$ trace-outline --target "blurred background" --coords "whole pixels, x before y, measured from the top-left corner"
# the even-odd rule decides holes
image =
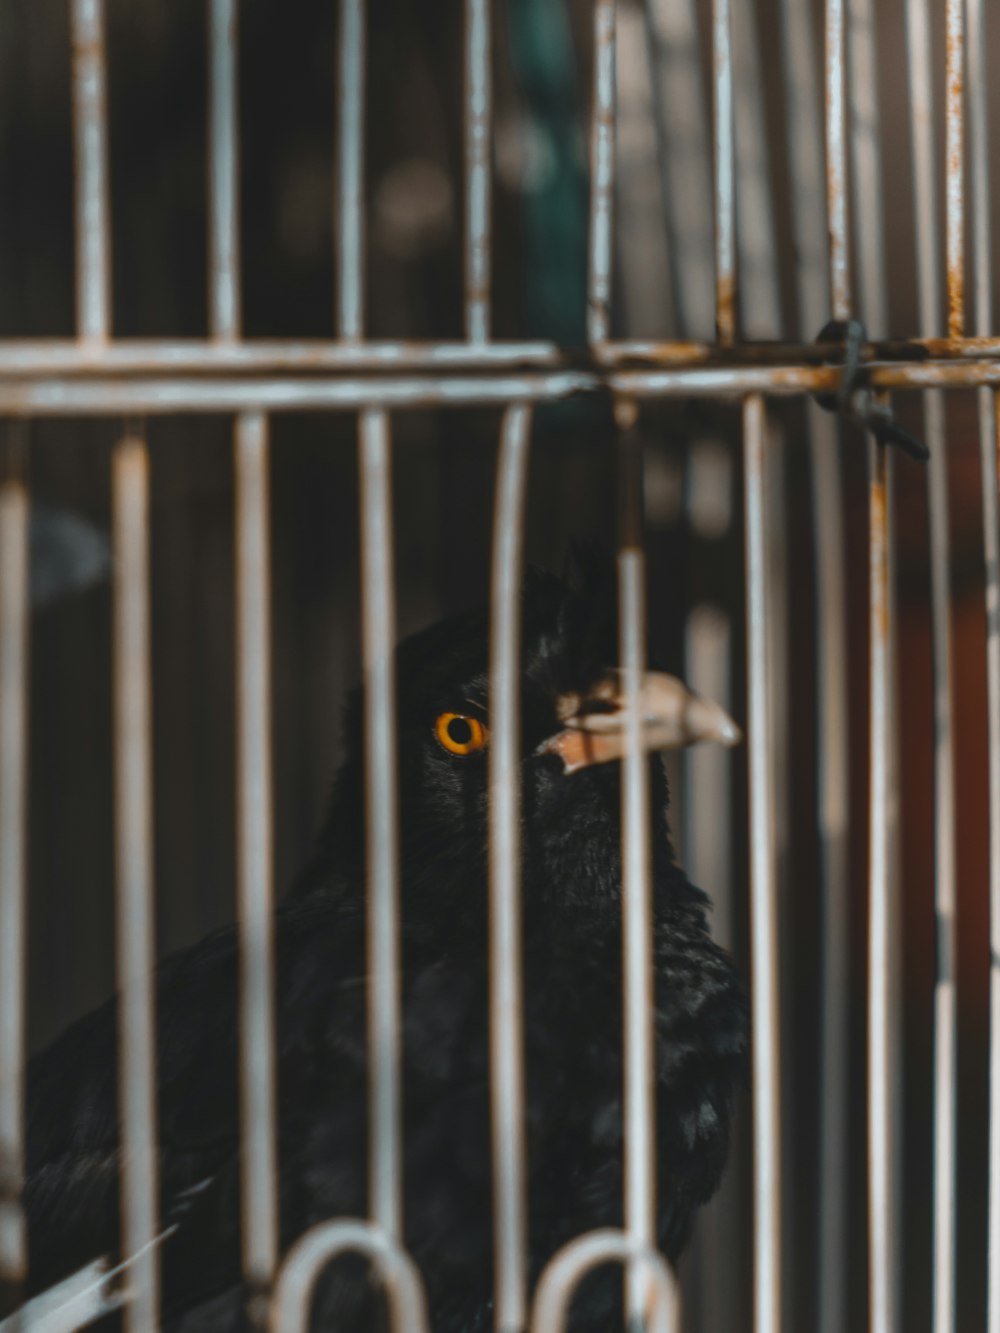
[[[36,1048],[113,988],[109,458],[121,421],[41,421],[7,428],[3,456],[26,458],[33,498],[29,1040]],[[188,417],[151,420],[157,947],[168,953],[234,917],[233,501],[229,422]],[[780,704],[779,851],[783,951],[786,1316],[792,1329],[816,1326],[819,1181],[821,963],[813,486],[804,403],[774,406],[770,471],[774,699]],[[280,889],[309,855],[338,762],[340,706],[358,671],[357,476],[353,417],[316,415],[273,418],[273,601],[276,881]],[[202,0],[108,0],[114,332],[119,337],[198,337],[206,335],[206,17]],[[592,12],[588,0],[498,0],[495,10],[494,336],[584,345]],[[370,0],[367,123],[368,330],[371,337],[456,339],[462,336],[462,6],[452,0]],[[709,4],[702,0],[620,0],[615,337],[713,338]],[[244,325],[247,337],[332,336],[336,7],[321,0],[258,0],[242,8],[240,42]],[[982,522],[975,396],[966,390],[947,396],[959,884],[959,1328],[981,1328],[985,1310],[988,851]],[[902,1029],[900,1040],[904,1327],[930,1329],[932,996],[935,965],[931,671],[926,470],[903,457],[896,466]],[[643,407],[651,654],[745,716],[741,478],[738,409],[706,402]],[[69,21],[65,3],[5,0],[0,19],[0,337],[70,336],[74,333]],[[741,336],[813,340],[804,320],[789,135],[788,62],[821,107],[822,5],[808,0],[735,0]],[[487,597],[498,412],[427,411],[393,417],[399,633]],[[867,777],[867,499],[864,439],[848,430],[840,436],[832,503],[843,510],[848,640],[850,811],[843,1004],[850,1053],[837,1101],[848,1113],[844,1328],[865,1326],[865,1029]],[[859,182],[854,230],[873,225],[882,252],[873,336],[918,333],[904,0],[853,0],[855,33],[874,21],[872,67],[852,47],[852,90],[865,122],[851,127],[880,157],[881,201]],[[529,492],[529,557],[559,569],[572,536],[615,540],[616,441],[608,409],[581,400],[538,411]],[[673,828],[692,875],[716,898],[716,930],[748,970],[745,753],[701,771],[675,766]],[[729,1181],[684,1264],[690,1329],[703,1333],[750,1329],[749,1100]],[[931,14],[939,129],[943,129],[944,5]],[[920,434],[919,398],[899,395],[899,416]],[[808,40],[793,54],[784,43],[791,10]],[[989,55],[1000,56],[1000,14],[989,12]],[[856,305],[871,308],[873,285],[856,278]],[[1000,89],[993,83],[990,124],[1000,124]]]

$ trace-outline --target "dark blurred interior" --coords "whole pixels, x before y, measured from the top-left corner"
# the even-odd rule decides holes
[[[30,1040],[37,1047],[114,985],[108,461],[121,421],[40,421],[10,428],[5,453],[26,452],[34,504],[31,709]],[[234,906],[233,496],[230,423],[217,417],[151,420],[158,948],[167,953],[232,918]],[[340,705],[358,670],[357,478],[354,418],[336,414],[273,418],[273,627],[276,883],[284,887],[309,853],[338,760]],[[206,16],[200,1],[108,0],[115,336],[200,337],[206,334]],[[370,0],[367,120],[368,332],[377,338],[462,337],[462,5],[435,0]],[[506,0],[495,12],[494,335],[584,344],[591,6],[583,0]],[[240,44],[244,330],[248,338],[332,336],[336,6],[317,0],[259,0],[242,8]],[[812,499],[801,403],[774,410],[774,565],[786,622],[781,836],[788,1328],[813,1327],[816,1300],[819,912],[817,903],[815,633]],[[981,1328],[985,1311],[988,842],[981,500],[975,396],[968,390],[948,397],[959,862],[960,1162],[959,1328]],[[898,672],[902,789],[904,1327],[930,1329],[932,987],[934,976],[932,714],[926,471],[903,457],[896,461]],[[0,19],[0,337],[72,336],[74,329],[69,23],[66,4],[5,0]],[[739,419],[736,407],[705,402],[643,408],[653,655],[684,673],[686,614],[707,603],[729,620],[734,714],[745,717]],[[487,597],[498,412],[402,412],[393,418],[399,632]],[[864,440],[847,432],[842,438],[851,688],[850,1087],[850,1328],[865,1325],[865,1031],[867,772],[867,501]],[[644,9],[622,0],[616,336],[712,336],[673,299],[654,131],[642,121],[656,67],[643,58]],[[581,400],[538,412],[529,493],[529,556],[557,568],[573,535],[615,540],[616,441],[608,406]],[[879,79],[888,265],[890,335],[917,332],[903,0],[878,0]],[[743,333],[811,340],[819,330],[797,327],[789,178],[779,62],[779,0],[758,0],[754,38],[764,77],[764,162],[770,173],[777,261],[774,330],[764,333],[744,287]],[[687,1277],[694,1330],[749,1330],[749,1100],[725,1205],[737,1221],[722,1252],[696,1247]],[[731,807],[685,810],[684,771],[676,771],[674,828],[713,819],[731,831],[731,886],[703,885],[727,896],[726,934],[747,968],[745,754],[736,753]],[[708,516],[692,504],[695,452],[715,460]],[[920,433],[919,399],[898,400],[899,415]],[[704,73],[710,6],[698,5]],[[991,50],[1000,54],[1000,16],[991,12]],[[1000,125],[1000,90],[994,85],[991,124]]]

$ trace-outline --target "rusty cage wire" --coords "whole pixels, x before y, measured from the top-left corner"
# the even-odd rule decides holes
[[[906,0],[919,328],[889,340],[875,0],[824,0],[820,34],[808,0],[785,0],[777,7],[780,47],[769,52],[786,112],[797,340],[786,338],[778,305],[772,197],[756,151],[768,141],[752,0],[594,0],[586,348],[495,340],[491,331],[492,33],[491,0],[464,0],[464,340],[414,343],[365,337],[365,0],[338,0],[336,336],[323,340],[248,340],[241,335],[237,0],[209,0],[209,336],[191,341],[115,338],[112,327],[106,37],[103,0],[70,0],[75,155],[76,338],[0,341],[0,414],[13,421],[103,416],[125,422],[112,458],[117,979],[128,1020],[120,1034],[123,1254],[128,1270],[126,1325],[135,1331],[157,1326],[156,1168],[148,452],[142,422],[159,415],[219,414],[233,421],[244,1275],[271,1295],[270,1326],[286,1332],[304,1327],[316,1275],[339,1253],[367,1254],[382,1273],[397,1331],[428,1328],[419,1276],[402,1236],[391,493],[393,412],[489,404],[502,409],[491,576],[491,1083],[497,1333],[563,1328],[571,1293],[584,1271],[613,1260],[629,1269],[634,1311],[649,1303],[651,1328],[682,1328],[679,1288],[653,1240],[650,945],[645,769],[635,734],[625,767],[625,1115],[627,1124],[624,1229],[580,1236],[548,1268],[533,1298],[526,1287],[524,1142],[521,1120],[517,731],[518,591],[533,409],[557,399],[612,394],[630,502],[618,557],[622,656],[633,720],[645,651],[645,573],[632,423],[655,401],[722,398],[741,405],[752,1009],[752,1312],[738,1326],[780,1333],[783,1275],[782,1009],[777,833],[783,609],[772,547],[774,406],[780,398],[806,402],[814,501],[818,896],[824,950],[816,1329],[844,1329],[846,1027],[843,1011],[849,794],[847,615],[837,417],[817,404],[817,394],[869,428],[867,1282],[871,1333],[902,1329],[898,1058],[899,718],[894,689],[893,439],[883,429],[893,395],[922,393],[931,527],[935,879],[933,1333],[956,1328],[956,818],[945,390],[979,390],[989,752],[989,1330],[1000,1333],[1000,548],[998,548],[1000,338],[993,335],[985,0]],[[331,1220],[281,1256],[275,1214],[269,424],[281,412],[341,412],[356,418],[359,464],[367,805],[371,1217]],[[29,491],[13,469],[0,484],[0,1276],[24,1277],[27,1239],[19,1203],[24,1145]],[[628,153],[619,118],[649,113],[655,126],[678,334],[668,340],[614,337],[622,240],[615,241],[618,158]],[[688,666],[700,683],[727,658],[730,628],[710,619],[689,622]],[[687,804],[729,787],[729,759],[697,754],[686,763]],[[122,1297],[110,1279],[78,1294],[77,1327]],[[704,277],[714,285],[714,338],[697,336]],[[708,120],[681,113],[708,72]],[[706,867],[717,851],[690,825],[686,845]],[[644,67],[650,105],[628,80]]]

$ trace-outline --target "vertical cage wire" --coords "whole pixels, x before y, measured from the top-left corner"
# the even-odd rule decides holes
[[[339,29],[338,104],[339,109],[337,202],[338,220],[336,255],[337,289],[337,333],[342,340],[355,341],[361,338],[364,323],[365,263],[364,190],[364,110],[365,88],[366,10],[364,0],[339,0]]]
[[[931,610],[933,653],[934,800],[935,850],[934,880],[937,939],[934,1002],[934,1123],[933,1316],[935,1333],[951,1333],[955,1323],[955,1278],[957,1117],[956,910],[955,806],[950,633],[951,610],[949,556],[947,452],[944,397],[938,389],[924,393],[925,434],[931,455],[928,477],[931,548]],[[914,214],[922,220],[917,230],[918,290],[921,335],[934,336],[942,332],[940,239],[936,210],[936,169],[934,137],[932,45],[927,0],[910,0],[906,11],[913,148]],[[949,122],[955,113],[949,96],[947,107]],[[949,231],[955,221],[949,208],[947,219]]]
[[[241,309],[239,203],[238,72],[237,68],[239,0],[210,0],[209,19],[210,82],[209,97],[209,290],[210,332],[216,340],[229,340],[239,337],[241,328]]]
[[[361,479],[361,564],[365,763],[370,1123],[370,1209],[373,1218],[390,1240],[400,1236],[402,1224],[401,1088],[399,1070],[400,1030],[397,734],[394,665],[395,630],[389,415],[383,409],[368,409],[361,414],[359,429],[359,460]]]
[[[268,1292],[278,1261],[277,1131],[274,1011],[273,868],[273,764],[271,730],[271,678],[269,424],[263,413],[249,413],[237,417],[235,439],[236,524],[237,798],[237,880],[240,957],[240,1053],[242,1252],[243,1273],[254,1298]]]
[[[490,271],[491,232],[490,221],[492,195],[490,162],[492,142],[492,83],[490,63],[491,47],[490,37],[491,11],[490,0],[466,0],[465,99],[465,329],[467,342],[478,344],[487,342],[490,335],[491,314]]]
[[[868,1200],[870,1333],[895,1333],[899,1326],[896,1253],[897,1225],[893,1204],[892,1032],[892,942],[890,810],[893,802],[891,748],[892,603],[890,577],[892,459],[886,445],[869,440],[869,597],[870,745],[868,1089]]]
[[[736,273],[734,113],[731,0],[713,0],[712,49],[713,81],[715,264],[716,338],[724,346],[732,346],[736,336]]]
[[[831,304],[833,318],[842,322],[850,317],[851,303],[847,203],[846,56],[845,0],[825,0],[825,115],[828,225],[830,250]]]
[[[617,0],[594,0],[594,101],[591,129],[591,169],[587,330],[590,343],[596,345],[607,341],[610,334],[610,312],[613,254],[613,194],[615,174],[615,89],[616,67],[616,16]]]
[[[626,1232],[637,1246],[654,1247],[656,1238],[656,1163],[653,1036],[652,903],[650,846],[649,769],[642,743],[641,685],[646,653],[645,558],[642,546],[642,444],[630,430],[622,443],[622,532],[618,559],[619,651],[624,687],[625,721],[625,754],[622,766],[622,871],[624,1027],[624,1218]],[[645,1272],[637,1265],[630,1265],[626,1304],[628,1322],[635,1323],[646,1317],[649,1297]]]
[[[987,1279],[987,1333],[1000,1333],[1000,525],[998,407],[994,390],[982,386],[978,391],[978,409],[983,523],[987,714],[989,858],[988,867],[990,965],[989,976],[989,1105]],[[967,67],[969,122],[969,164],[974,282],[973,289],[973,333],[987,337],[992,329],[993,318],[990,201],[990,159],[985,6],[982,0],[967,0]]]
[[[987,642],[990,848],[989,853],[989,939],[990,943],[989,1022],[989,1079],[988,1248],[988,1333],[1000,1332],[1000,536],[1000,503],[997,492],[999,483],[997,459],[1000,455],[1000,392],[990,391],[990,406],[982,408],[980,418],[984,517],[984,548],[986,567],[986,590],[985,597]],[[990,426],[994,432],[989,438],[984,434]]]
[[[104,0],[72,0],[71,13],[73,123],[76,185],[75,208],[76,310],[78,336],[87,342],[99,344],[107,340],[111,326],[110,230]]]
[[[902,1206],[902,1007],[900,957],[901,827],[898,797],[899,733],[898,703],[893,684],[897,676],[895,635],[887,635],[885,705],[887,709],[885,751],[886,880],[882,887],[869,877],[870,915],[883,923],[884,934],[879,951],[869,947],[869,1164],[877,1159],[878,1180],[868,1179],[869,1200],[879,1198],[878,1208],[871,1204],[868,1237],[870,1297],[874,1311],[872,1333],[877,1333],[879,1317],[895,1329],[898,1318],[902,1252],[899,1235]],[[861,67],[850,79],[849,101],[852,156],[856,178],[847,191],[853,210],[856,238],[856,309],[869,336],[884,336],[888,323],[888,285],[886,276],[883,177],[879,139],[879,107],[875,75],[878,65],[874,9],[870,0],[850,0],[847,23],[856,22],[847,40]],[[895,620],[896,554],[891,538],[887,537],[887,624]],[[885,530],[891,535],[891,484],[886,493]],[[877,1085],[878,1111],[872,1109],[872,1085]],[[877,1028],[880,1038],[874,1051],[871,1035]],[[875,979],[876,966],[884,967],[885,976]],[[865,75],[872,81],[868,89],[861,85]],[[869,439],[868,450],[877,448]]]
[[[159,1325],[159,1271],[155,1241],[159,1223],[155,1053],[154,946],[151,676],[149,538],[149,459],[144,439],[127,435],[115,448],[112,465],[114,564],[114,657],[116,902],[121,1146],[122,1250],[133,1259],[124,1318],[128,1333],[149,1333]]]
[[[807,405],[815,563],[817,671],[817,816],[819,843],[821,966],[819,1116],[819,1210],[816,1315],[817,1333],[841,1333],[845,1326],[847,1278],[848,1084],[848,757],[847,617],[844,566],[843,507],[836,421],[812,401]],[[823,177],[823,121],[817,89],[814,34],[810,8],[791,0],[782,0],[783,66],[792,183],[793,221],[796,254],[799,337],[806,337],[820,329],[828,317],[832,282],[826,218],[827,197]]]
[[[946,0],[946,229],[948,316],[948,333],[951,338],[960,338],[964,335],[965,315],[965,283],[964,116],[965,0]]]
[[[763,397],[752,394],[744,403],[744,500],[746,535],[746,586],[750,832],[752,1056],[754,1169],[754,1333],[780,1333],[782,1322],[781,1232],[780,1023],[778,984],[778,927],[774,843],[773,731],[770,722],[767,682],[768,628],[765,489],[766,420]]]
[[[523,1039],[523,975],[521,959],[520,790],[520,747],[519,738],[521,650],[520,614],[524,556],[524,517],[530,446],[531,408],[515,403],[504,414],[497,474],[493,545],[490,642],[490,702],[491,736],[489,774],[491,1107],[493,1162],[496,1333],[513,1333],[524,1328],[527,1314],[527,1267]]]
[[[24,479],[15,475],[0,483],[0,1280],[16,1285],[25,1279],[27,1266],[27,1237],[21,1200],[24,1166],[24,1089],[27,903],[27,835],[29,596],[29,498]]]

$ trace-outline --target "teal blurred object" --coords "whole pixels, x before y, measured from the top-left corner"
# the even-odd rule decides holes
[[[507,7],[512,62],[528,127],[546,166],[522,193],[526,336],[549,339],[568,347],[584,346],[586,339],[586,298],[588,199],[586,157],[576,66],[576,56],[569,14],[564,0],[512,0]]]

